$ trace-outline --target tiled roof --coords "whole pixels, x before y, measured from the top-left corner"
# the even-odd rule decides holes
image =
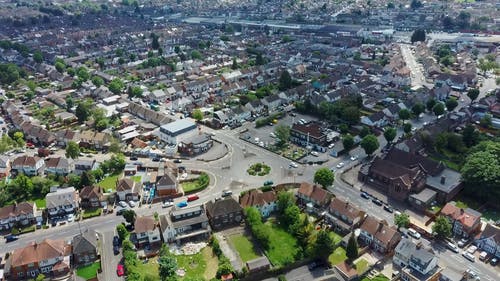
[[[333,198],[329,206],[330,211],[336,211],[342,216],[346,216],[349,220],[353,220],[358,217],[361,217],[364,213],[354,205],[342,200],[338,198]]]
[[[14,250],[11,256],[12,261],[11,266],[15,268],[20,266],[27,265],[31,263],[35,263],[41,261],[51,259],[68,255],[71,251],[71,246],[67,244],[64,240],[51,240],[47,239],[42,242],[38,244],[34,242],[29,245],[25,247]]]
[[[276,201],[276,195],[274,191],[270,191],[264,192],[257,190],[253,189],[255,190],[251,190],[243,195],[240,199],[240,203],[243,208],[254,206],[262,206],[266,204],[266,203],[270,203]]]
[[[242,211],[242,207],[231,197],[225,198],[227,199],[216,201],[210,201],[206,204],[206,208],[207,214],[211,217],[215,217],[237,212]]]
[[[140,216],[142,217],[137,217],[135,222],[134,225],[134,232],[137,233],[143,233],[147,232],[152,231],[156,228],[157,224],[154,218],[150,216]]]
[[[441,213],[443,215],[451,218],[451,219],[460,221],[462,225],[469,227],[470,227],[474,226],[477,221],[480,220],[481,215],[482,214],[478,212],[468,208],[466,209],[460,208],[455,205],[455,202],[449,202],[442,208]]]
[[[28,214],[33,214],[34,208],[33,203],[27,202],[22,202],[22,203],[5,206],[1,208],[0,209],[0,219],[5,219],[11,217],[15,217],[23,214],[27,215]]]

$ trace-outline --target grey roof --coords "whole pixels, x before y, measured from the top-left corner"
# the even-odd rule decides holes
[[[73,253],[75,254],[88,252],[93,251],[95,251],[97,246],[97,240],[96,233],[92,230],[86,230],[86,231],[73,237],[72,243],[73,249]]]
[[[416,246],[410,239],[404,238],[403,238],[396,247],[395,250],[395,252],[399,253],[404,256],[408,257],[415,251],[416,247]]]
[[[191,128],[191,127],[195,128],[196,126],[196,124],[192,121],[188,119],[181,119],[161,126],[161,128],[168,131],[172,133],[174,133]]]
[[[440,273],[441,273],[440,279],[438,280],[445,281],[459,281],[463,279],[463,272],[460,272],[453,269],[449,267],[445,267]]]
[[[411,258],[412,262],[417,264],[421,265],[422,268],[425,268],[436,256],[432,253],[427,250],[428,249],[419,248],[421,249],[417,249],[412,253]]]
[[[264,267],[270,265],[270,263],[267,257],[263,256],[249,261],[246,264],[247,266],[250,271]]]
[[[238,202],[236,201],[231,197],[230,197],[223,200],[215,201],[209,201],[206,205],[206,210],[208,214],[212,217],[215,217],[224,215],[237,212],[242,210],[242,208]]]
[[[197,212],[201,210],[203,213],[203,209],[202,205],[194,205],[196,206],[191,206],[183,208],[177,208],[176,206],[172,207],[171,213],[171,216],[180,216],[188,214],[193,212]]]
[[[433,199],[436,196],[437,192],[427,188],[426,188],[421,191],[422,192],[415,194],[413,194],[409,197],[411,197],[418,200],[422,202],[426,202],[426,203]]]
[[[46,196],[46,206],[48,209],[57,207],[62,206],[68,204],[75,204],[77,203],[76,192],[74,187],[69,187],[67,188],[60,188],[56,190],[58,191],[48,193]]]
[[[433,177],[429,175],[426,180],[426,184],[431,187],[443,192],[448,193],[450,193],[453,189],[457,187],[460,182],[461,177],[460,173],[455,171],[448,168],[445,168],[441,173],[436,176]],[[441,177],[444,176],[445,178],[445,182],[443,185],[441,182]]]
[[[201,213],[201,214],[197,216],[191,217],[187,219],[175,221],[172,222],[172,225],[175,229],[190,225],[196,224],[204,222],[208,222],[208,218],[206,214],[205,213]]]

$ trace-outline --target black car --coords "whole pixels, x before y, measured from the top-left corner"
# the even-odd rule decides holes
[[[114,236],[113,239],[113,246],[119,246],[120,244],[120,240],[118,236]]]
[[[155,162],[159,162],[160,160],[160,158],[153,158],[152,161]]]
[[[368,199],[370,199],[369,195],[365,192],[361,192],[360,196],[363,198]]]
[[[386,205],[384,205],[383,209],[388,212],[391,213],[395,212],[393,211],[395,210],[391,207]]]
[[[138,160],[138,158],[134,156],[130,157],[129,159],[133,161]]]
[[[18,240],[19,238],[20,237],[11,234],[6,236],[5,237],[6,243],[12,242]]]
[[[182,163],[182,160],[180,159],[174,159],[173,162],[176,163]]]
[[[113,246],[113,251],[114,255],[118,255],[120,251],[119,250],[119,246]]]
[[[377,198],[373,198],[372,201],[375,205],[382,206],[383,204],[384,203]]]
[[[122,215],[125,210],[124,208],[120,209],[116,212],[117,217],[118,216]]]

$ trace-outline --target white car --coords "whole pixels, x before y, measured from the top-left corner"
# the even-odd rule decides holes
[[[459,253],[459,249],[455,244],[451,242],[447,242],[446,247],[447,245],[447,248],[456,253]]]
[[[123,208],[126,208],[127,207],[127,203],[124,201],[119,201],[118,205]]]
[[[467,251],[468,253],[473,254],[476,252],[477,248],[476,246],[472,245],[467,249]]]
[[[289,166],[293,168],[298,168],[298,164],[294,162],[291,162]]]
[[[67,218],[68,223],[69,222],[72,222],[74,219],[74,215],[73,214],[69,214]]]
[[[464,251],[462,254],[462,256],[463,256],[467,259],[472,262],[475,262],[475,256],[471,254],[468,252]]]
[[[358,158],[358,156],[356,155],[354,155],[350,157],[351,162],[352,161],[356,161]]]
[[[174,203],[170,201],[166,201],[162,203],[162,208],[166,208],[170,207],[174,205]]]
[[[417,232],[417,231],[412,228],[408,228],[407,233],[409,235],[416,239],[420,239],[421,238],[421,234]]]
[[[276,138],[276,136],[274,132],[272,132],[269,134],[271,136],[269,137]]]
[[[342,168],[345,164],[346,163],[341,162],[336,165],[336,166],[338,169]]]
[[[128,203],[131,208],[134,208],[136,205],[137,204],[133,201],[129,201]]]
[[[330,149],[332,149],[335,145],[335,143],[331,143],[328,147]]]
[[[316,157],[320,156],[319,155],[319,153],[315,151],[311,151],[310,154]]]

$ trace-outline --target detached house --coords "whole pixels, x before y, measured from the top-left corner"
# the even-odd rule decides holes
[[[87,187],[83,187],[80,191],[81,207],[84,208],[95,208],[102,207],[106,205],[106,201],[104,197],[102,188],[99,186],[85,186]]]
[[[191,156],[200,154],[205,152],[209,150],[213,145],[213,141],[210,135],[203,133],[190,137],[179,142],[178,147],[178,151],[182,154]]]
[[[158,179],[156,183],[156,188],[158,196],[162,196],[175,195],[177,192],[177,181],[174,176],[168,173],[163,173],[161,176],[159,172],[158,175]]]
[[[233,226],[238,225],[242,222],[243,218],[243,210],[241,206],[231,197],[226,197],[225,199],[216,201],[209,201],[205,206],[208,218],[211,225],[213,229],[218,230]]]
[[[270,214],[276,210],[276,206],[277,196],[274,191],[269,191],[263,192],[259,190],[252,189],[239,198],[240,204],[242,208],[253,207],[257,208],[261,214],[264,219],[270,216]]]
[[[54,191],[49,192],[46,196],[46,209],[48,210],[48,214],[50,218],[64,216],[68,214],[72,214],[78,209],[79,205],[79,200],[78,193],[73,186],[66,188],[58,188]]]
[[[34,224],[36,222],[37,212],[37,208],[35,203],[25,202],[20,203],[16,203],[0,208],[0,230],[8,230],[17,225],[22,226],[26,226]]]
[[[481,213],[469,208],[464,209],[457,207],[455,202],[452,201],[446,204],[442,209],[440,214],[448,218],[451,223],[453,228],[452,230],[455,235],[466,237],[471,237],[480,230],[481,226]]]
[[[361,233],[360,231],[359,239],[364,243],[380,253],[388,253],[394,249],[394,248],[401,239],[401,236],[397,230],[394,226],[390,227],[385,221],[380,221],[371,216],[367,216],[363,223],[362,223],[360,227]]]
[[[438,265],[438,259],[433,252],[419,247],[418,247],[411,253],[408,265],[404,267],[401,273],[401,279],[405,281],[427,281],[436,280],[439,278],[441,269]]]
[[[97,246],[98,246],[97,241],[97,234],[92,230],[87,230],[73,237],[72,242],[73,262],[76,267],[90,264],[96,261],[99,257]]]
[[[74,164],[74,172],[76,175],[80,175],[84,173],[82,172],[89,171],[96,169],[98,165],[97,166],[96,160],[92,159],[77,159],[75,163]]]
[[[197,205],[178,209],[174,205],[168,215],[160,215],[160,226],[163,239],[164,242],[169,243],[173,242],[182,243],[188,241],[199,239],[207,239],[211,231],[208,218],[202,205]]]
[[[135,221],[134,226],[135,240],[135,244],[139,247],[152,244],[161,243],[160,234],[160,228],[154,217],[150,216],[139,216]]]
[[[306,182],[302,182],[297,193],[297,197],[301,200],[303,204],[311,203],[315,207],[320,208],[326,206],[332,196],[332,194],[318,185],[314,185]]]
[[[14,250],[6,261],[5,268],[5,277],[9,280],[22,280],[34,278],[42,272],[46,277],[51,279],[64,277],[70,273],[71,266],[70,262],[71,250],[71,245],[67,244],[65,240],[51,240],[47,239],[39,243],[33,242],[25,247]]]
[[[491,224],[487,224],[485,228],[482,232],[480,236],[476,238],[475,243],[478,247],[480,249],[495,257],[500,258],[500,227],[495,226]]]
[[[135,201],[139,201],[142,193],[141,194],[142,189],[139,185],[139,184],[129,178],[123,178],[119,180],[118,179],[116,186],[116,194],[120,201],[128,201],[132,200]]]
[[[330,203],[326,217],[329,222],[331,222],[333,227],[338,231],[346,234],[350,232],[359,227],[359,226],[363,221],[366,215],[364,211],[362,211],[351,203],[342,200],[338,198],[333,198]]]
[[[28,176],[32,176],[43,175],[45,167],[45,164],[43,159],[38,157],[23,155],[18,157],[14,159],[11,169],[17,172],[18,173],[22,173]]]
[[[74,168],[74,165],[72,160],[62,157],[58,157],[56,158],[50,158],[46,160],[45,161],[45,167],[46,165],[45,172],[48,174],[60,175],[65,176],[73,172]]]

